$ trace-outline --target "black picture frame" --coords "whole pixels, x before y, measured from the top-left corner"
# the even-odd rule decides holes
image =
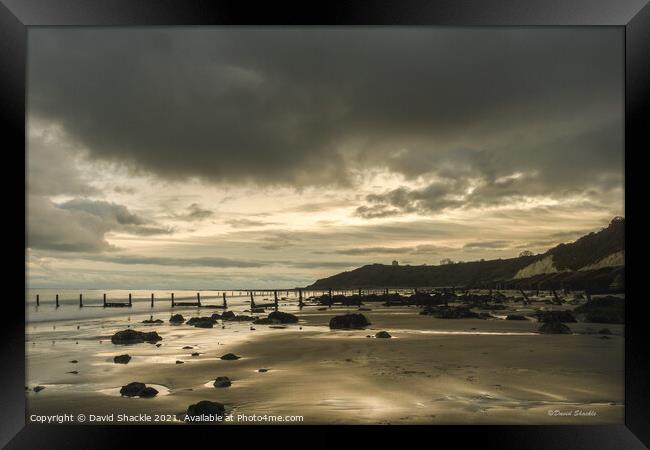
[[[643,114],[650,92],[650,6],[646,0],[489,0],[473,1],[433,0],[308,2],[294,5],[275,2],[176,0],[0,0],[0,123],[3,130],[3,154],[17,157],[11,167],[7,161],[4,170],[17,178],[4,176],[5,192],[12,192],[11,212],[25,211],[25,199],[18,194],[19,170],[5,170],[25,162],[25,114],[27,28],[39,26],[263,25],[423,25],[446,26],[615,26],[625,28],[625,181],[626,241],[634,244],[626,246],[626,298],[631,299],[626,310],[625,355],[625,426],[468,426],[402,427],[398,430],[386,427],[354,427],[353,432],[366,431],[377,437],[416,432],[423,445],[437,445],[446,440],[462,445],[471,442],[495,448],[602,448],[633,449],[650,445],[650,389],[649,348],[644,342],[644,310],[641,288],[643,257],[647,221],[634,199],[643,196],[643,154],[648,144],[649,120]],[[18,285],[25,273],[19,262],[26,254],[19,239],[10,239],[12,246],[6,246],[7,265],[14,270],[6,276],[11,293],[4,299],[7,315],[1,327],[3,368],[0,372],[0,416],[0,443],[8,448],[126,448],[132,445],[134,432],[146,434],[145,441],[154,446],[156,441],[166,442],[174,435],[204,439],[214,432],[223,444],[224,435],[243,436],[248,444],[268,442],[269,434],[292,436],[293,430],[250,433],[238,428],[210,427],[140,427],[25,424],[24,367],[24,305],[18,300],[24,293]],[[336,443],[338,434],[353,427],[329,427],[321,442]],[[11,221],[14,233],[21,234],[19,220]],[[317,435],[311,435],[314,442],[320,441]]]

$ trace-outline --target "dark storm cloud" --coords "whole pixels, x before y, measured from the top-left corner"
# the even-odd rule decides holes
[[[622,168],[622,30],[613,29],[403,29],[399,28],[347,29],[226,29],[122,30],[30,29],[28,114],[57,122],[95,158],[118,162],[170,179],[197,177],[216,182],[252,182],[283,185],[354,184],[353,171],[359,168],[384,167],[411,177],[432,173],[442,181],[427,192],[401,193],[405,198],[372,199],[357,212],[364,217],[383,217],[415,210],[437,211],[458,206],[457,201],[490,204],[517,194],[536,195],[585,189],[609,173],[612,184],[620,183]],[[454,198],[460,188],[447,180],[481,179],[488,188],[476,190],[472,199]],[[535,181],[512,187],[498,186],[497,180],[516,172],[536,172]]]

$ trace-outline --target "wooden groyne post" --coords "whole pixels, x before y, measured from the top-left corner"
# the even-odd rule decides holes
[[[222,294],[223,298],[223,308],[226,309],[227,309],[227,303],[226,294],[225,290]]]
[[[106,307],[107,305],[106,293],[104,293],[103,296],[103,307]]]
[[[40,298],[38,293],[36,296],[36,306],[40,306]]]
[[[83,299],[82,294],[79,294],[79,307],[82,308],[83,306]]]
[[[151,296],[151,302],[150,307],[153,308],[154,306],[154,293],[152,293]]]
[[[331,287],[328,291],[328,295],[329,297],[328,301],[329,305],[329,308],[331,308],[333,303],[332,291]]]
[[[56,294],[55,300],[56,304],[56,307],[57,309],[60,305],[59,304],[59,294]]]
[[[133,294],[129,293],[128,302],[128,306],[131,307],[132,305],[132,295]]]
[[[255,308],[255,304],[253,291],[250,291],[250,307],[251,309]]]
[[[198,291],[197,293],[197,303],[198,307],[201,307],[200,293]]]
[[[527,304],[529,303],[529,301],[528,297],[523,290],[524,289],[520,289],[520,291],[524,298],[524,303]]]
[[[274,307],[275,311],[278,311],[278,299],[277,290],[274,290]]]
[[[301,310],[304,306],[303,298],[302,289],[298,289],[299,299],[299,307]]]
[[[171,306],[172,308],[175,307],[174,298],[174,293],[171,293]]]

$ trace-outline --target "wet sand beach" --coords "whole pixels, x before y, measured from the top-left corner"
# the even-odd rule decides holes
[[[299,315],[300,323],[278,328],[241,322],[217,322],[212,330],[168,323],[170,311],[153,311],[153,318],[165,321],[161,324],[141,324],[151,313],[121,310],[111,317],[27,323],[27,414],[123,414],[182,415],[189,405],[205,399],[225,404],[227,414],[302,416],[302,424],[598,424],[623,422],[624,374],[623,325],[568,323],[574,335],[538,335],[535,320],[514,321],[497,319],[441,319],[420,315],[418,307],[366,305],[372,311],[361,311],[373,323],[365,330],[329,330],[328,323],[334,315],[357,311],[355,307],[335,306],[324,311],[313,305],[302,309],[282,304],[280,309]],[[158,344],[113,345],[109,336],[129,326],[135,330],[157,332],[164,339]],[[133,381],[144,382],[160,391],[155,398],[121,397],[118,389]],[[206,308],[175,308],[186,318],[220,312]],[[213,388],[215,377],[228,376],[233,384],[226,388]],[[132,358],[128,364],[115,364],[112,357],[128,353]],[[541,302],[528,307],[509,305],[523,314],[541,306]],[[230,352],[242,357],[229,362],[218,358]],[[373,337],[381,329],[391,333],[391,340]],[[606,326],[613,334],[604,340],[597,332]],[[243,301],[237,314],[245,314]],[[46,388],[36,393],[33,388],[40,385]],[[231,423],[252,423],[241,419]]]

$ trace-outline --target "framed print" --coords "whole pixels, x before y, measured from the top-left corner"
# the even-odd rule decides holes
[[[3,443],[10,448],[75,448],[128,446],[135,432],[164,439],[194,433],[236,436],[249,428],[275,427],[333,439],[342,432],[405,433],[489,442],[498,448],[575,448],[644,448],[648,443],[648,370],[640,271],[645,221],[637,210],[647,121],[640,112],[647,99],[650,9],[644,1],[580,2],[386,2],[315,5],[309,12],[269,4],[257,7],[229,2],[2,1],[2,118],[10,141],[4,150],[24,165],[25,196],[15,193],[17,180],[7,182],[8,195],[25,217],[25,244],[7,256],[14,268],[20,253],[25,265],[9,281],[12,288],[24,277],[24,290],[6,298]],[[254,440],[277,430],[265,429],[246,438]]]

